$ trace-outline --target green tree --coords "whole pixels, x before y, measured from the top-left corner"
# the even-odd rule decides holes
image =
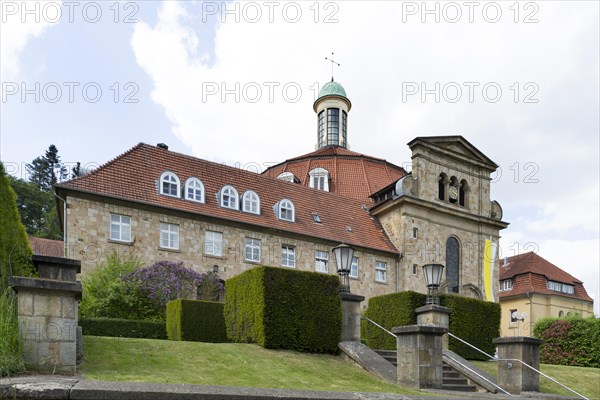
[[[31,265],[31,251],[25,229],[20,219],[16,201],[16,195],[11,186],[5,172],[4,166],[0,161],[0,293],[8,286],[8,280],[11,275],[28,275],[32,272]]]
[[[67,168],[61,162],[57,147],[55,145],[51,144],[43,156],[38,157],[33,160],[31,164],[27,164],[27,169],[30,175],[29,181],[37,185],[41,189],[47,191],[52,190],[54,184],[64,181],[68,175]]]

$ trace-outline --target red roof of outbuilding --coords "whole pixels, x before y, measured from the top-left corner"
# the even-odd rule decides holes
[[[385,160],[354,152],[342,147],[332,146],[322,148],[307,154],[287,160],[266,170],[263,174],[276,179],[282,172],[291,172],[300,181],[300,185],[309,187],[310,183],[309,172],[316,168],[323,168],[328,171],[330,180],[329,191],[340,195],[357,199],[370,203],[373,201],[369,196],[373,193],[405,176],[407,173],[404,169]]]
[[[55,240],[35,237],[29,236],[29,243],[33,254],[38,255],[56,257],[64,257],[64,242],[61,240]]]
[[[56,191],[75,191],[167,208],[242,223],[349,244],[392,253],[399,253],[385,233],[378,220],[372,218],[362,201],[308,188],[300,185],[271,178],[267,176],[212,162],[141,143],[85,176],[57,185]],[[158,194],[158,184],[161,174],[166,171],[171,171],[177,175],[183,187],[188,178],[195,177],[201,180],[205,188],[205,204]],[[261,214],[257,215],[220,207],[215,194],[225,185],[233,186],[241,197],[246,190],[252,190],[260,196]],[[283,221],[276,218],[273,206],[284,198],[291,200],[295,206],[296,222]],[[312,213],[318,214],[322,223],[313,222]]]
[[[500,270],[500,280],[513,279],[513,286],[512,290],[500,292],[500,298],[531,293],[537,293],[570,297],[586,301],[593,301],[583,286],[583,282],[533,252],[526,253],[504,259],[500,261],[501,265]],[[548,290],[547,280],[573,285],[575,290],[572,294]]]

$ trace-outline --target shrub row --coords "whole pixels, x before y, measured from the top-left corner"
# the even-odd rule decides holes
[[[83,335],[136,338],[159,339],[167,339],[166,329],[166,325],[164,321],[156,321],[134,320],[107,318],[79,318],[79,325],[82,327]]]
[[[440,298],[440,305],[450,308],[449,328],[450,332],[484,351],[492,356],[496,350],[491,340],[499,337],[500,321],[500,308],[499,304],[453,295],[442,294]],[[365,316],[389,330],[393,327],[416,324],[417,320],[414,310],[425,304],[426,295],[410,291],[372,297],[365,312]],[[396,343],[395,338],[366,321],[363,321],[362,328],[364,339],[370,347],[381,349],[396,349]],[[449,348],[464,358],[478,360],[487,360],[486,356],[450,337]]]
[[[561,365],[567,365],[587,367],[600,367],[600,320],[593,317],[584,319],[580,317],[565,318],[567,319],[550,318],[546,318],[537,322],[534,327],[534,335],[539,338],[545,341],[540,350],[540,358],[542,363]]]
[[[281,349],[290,349],[300,351],[322,353],[336,353],[341,334],[341,307],[339,295],[339,280],[336,276],[270,267],[257,267],[226,281],[226,291],[224,311],[227,334],[230,340],[237,342],[254,342],[266,348]]]
[[[168,338],[172,340],[194,341],[220,343],[229,341],[227,338],[223,310],[225,304],[216,302],[179,299],[167,303],[166,311],[167,317],[166,325]]]

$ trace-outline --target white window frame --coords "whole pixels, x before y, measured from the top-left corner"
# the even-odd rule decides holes
[[[500,291],[502,292],[507,291],[511,291],[513,288],[513,283],[512,279],[505,279],[501,281],[500,282]]]
[[[315,250],[315,270],[318,272],[324,273],[328,273],[328,252],[319,250]]]
[[[166,171],[161,174],[159,184],[159,190],[160,194],[167,196],[180,198],[180,181],[178,177],[174,172],[170,171]],[[170,189],[168,193],[165,193],[165,185],[170,185],[167,187],[171,188],[171,184],[175,186],[175,191],[174,195]]]
[[[286,221],[295,222],[295,209],[294,205],[290,200],[286,199],[282,199],[278,204],[277,209],[277,215],[278,219]]]
[[[111,213],[110,216],[109,236],[111,240],[115,241],[131,243],[131,217],[126,215],[116,214]],[[117,236],[113,236],[113,232],[117,233]],[[117,228],[116,230],[113,230],[113,226]]]
[[[249,190],[243,193],[242,200],[242,211],[250,213],[260,215],[260,199],[257,193],[253,191]]]
[[[295,268],[296,266],[296,261],[295,248],[294,246],[286,245],[282,245],[281,250],[281,265],[285,267]]]
[[[223,233],[214,231],[207,230],[205,231],[204,254],[210,256],[221,257],[223,254]]]
[[[184,199],[188,200],[201,203],[205,203],[205,191],[203,183],[197,178],[192,177],[187,179],[185,184],[185,188]]]
[[[180,225],[162,222],[160,224],[160,247],[167,249],[179,250],[179,226]]]
[[[385,283],[387,282],[387,263],[379,261],[376,261],[375,270],[375,280],[376,282]]]
[[[231,186],[224,186],[220,191],[220,196],[219,200],[221,207],[230,209],[239,210],[239,195],[236,189]],[[227,198],[227,204],[224,202]]]
[[[325,191],[329,191],[329,174],[327,170],[323,168],[315,168],[309,172],[310,178],[310,187],[319,190]]]
[[[359,258],[357,257],[353,257],[352,260],[349,275],[349,277],[353,278],[358,279],[359,275]]]
[[[280,180],[290,182],[294,183],[293,182],[295,181],[295,177],[293,173],[289,172],[283,172],[277,176],[277,179]]]
[[[246,261],[255,262],[260,262],[261,256],[261,248],[259,239],[250,238],[246,238],[245,243],[244,256]]]

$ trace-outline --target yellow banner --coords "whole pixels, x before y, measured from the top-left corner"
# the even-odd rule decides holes
[[[484,248],[483,277],[485,295],[486,301],[494,301],[493,284],[493,270],[496,257],[496,250],[497,244],[490,240],[486,239]]]

